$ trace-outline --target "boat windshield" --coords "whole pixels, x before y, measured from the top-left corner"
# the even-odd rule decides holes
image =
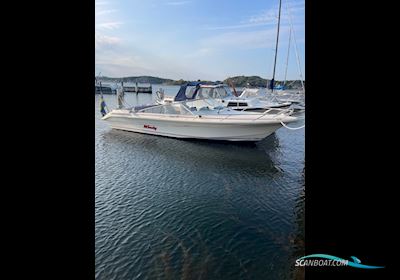
[[[203,88],[205,87],[201,88],[200,87],[197,97],[199,99],[210,98],[214,98],[214,88],[209,87]]]
[[[225,109],[225,106],[222,106],[222,103],[214,99],[195,99],[193,100],[187,100],[182,102],[150,107],[142,109],[138,113],[163,114],[174,115],[194,115],[199,113],[197,112],[211,112],[215,110],[218,111]]]
[[[190,99],[193,98],[194,92],[195,94],[196,87],[194,86],[188,86],[185,93],[186,97],[186,98]]]
[[[224,88],[227,94],[227,96],[233,96],[233,94],[230,88],[231,87],[225,86],[224,87]]]
[[[218,87],[214,89],[216,92],[216,96],[218,96],[214,98],[218,98],[222,99],[228,96],[229,95],[225,88],[223,87]]]
[[[188,108],[182,104],[181,103],[177,103],[175,104],[169,104],[157,106],[150,107],[139,111],[141,113],[161,114],[178,115],[190,115],[192,114]]]
[[[244,89],[244,90],[240,96],[241,97],[245,98],[256,97],[260,96],[261,94],[259,89],[251,89],[248,88]]]
[[[197,95],[197,98],[202,99],[222,99],[231,95],[233,95],[228,87],[218,87],[214,88],[210,87],[203,87],[202,89],[201,87]]]
[[[202,108],[206,108],[211,110],[215,109],[219,109],[224,108],[224,107],[221,102],[211,98],[207,98],[209,99],[200,99],[190,100],[183,102],[191,111],[194,111],[195,108],[198,111],[202,109]]]

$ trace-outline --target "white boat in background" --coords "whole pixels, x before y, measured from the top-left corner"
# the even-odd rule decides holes
[[[264,112],[269,109],[274,108],[287,108],[293,103],[289,102],[280,102],[265,95],[248,95],[253,92],[253,89],[245,89],[239,97],[236,97],[228,86],[224,84],[202,84],[197,82],[193,82],[181,86],[181,87],[175,97],[165,96],[163,92],[159,91],[157,95],[156,103],[161,104],[166,104],[178,101],[201,99],[213,99],[222,103],[226,107],[239,111],[245,111]]]
[[[108,122],[112,128],[122,130],[178,138],[217,140],[234,141],[258,141],[263,139],[271,134],[284,125],[297,120],[296,117],[290,116],[292,110],[274,109],[270,109],[262,113],[244,112],[240,112],[227,108],[215,100],[211,99],[196,99],[177,102],[161,105],[149,105],[136,107],[129,109],[122,108],[113,110],[105,115],[102,119]]]
[[[287,108],[291,106],[293,102],[292,101],[292,100],[285,99],[281,99],[275,94],[264,92],[259,88],[244,88],[244,89],[240,95],[239,98],[248,99],[254,99],[258,101],[264,106],[271,108]]]
[[[304,110],[304,94],[299,93],[299,91],[293,90],[277,90],[273,93],[262,90],[258,88],[245,88],[240,95],[240,98],[250,99],[254,99],[258,100],[262,104],[263,104],[272,108],[286,108],[288,107],[293,108],[296,110]]]

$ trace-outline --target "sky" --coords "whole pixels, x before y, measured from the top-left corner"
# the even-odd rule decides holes
[[[95,67],[96,75],[101,72],[101,76],[119,77],[147,75],[178,80],[223,80],[228,77],[243,75],[247,76],[254,75],[269,79],[272,77],[276,37],[279,0],[126,0],[95,0]],[[304,0],[282,0],[281,24],[275,80],[284,80],[286,65],[288,65],[287,80],[300,79],[300,73],[296,57],[295,46],[297,46],[302,75],[305,80],[304,65],[305,19]],[[287,64],[290,29],[290,17],[293,25],[289,54],[289,59]]]

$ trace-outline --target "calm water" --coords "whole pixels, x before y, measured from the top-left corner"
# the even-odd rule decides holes
[[[264,140],[255,144],[236,144],[189,140],[182,140],[111,130],[101,118],[99,111],[99,96],[95,96],[95,138],[96,146],[95,175],[96,179],[95,202],[95,279],[294,279],[302,273],[294,270],[294,259],[303,255],[304,171],[304,130],[291,131],[283,128]],[[154,94],[125,94],[129,105],[151,103]],[[104,96],[108,107],[114,109],[116,101],[114,96]],[[167,93],[176,93],[179,87],[165,87]]]

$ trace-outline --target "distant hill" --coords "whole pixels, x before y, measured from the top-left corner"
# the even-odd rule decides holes
[[[173,80],[150,76],[133,76],[127,77],[115,78],[102,76],[98,79],[104,82],[113,82],[118,83],[122,81],[124,82],[131,83],[140,83],[159,84],[168,84],[174,82]]]
[[[130,83],[140,83],[172,85],[181,85],[190,82],[182,79],[178,80],[174,80],[150,76],[135,76],[115,78],[102,76],[98,79],[104,82],[118,83],[122,81]],[[265,87],[269,84],[270,80],[264,79],[258,76],[237,76],[233,77],[229,77],[221,82],[229,84],[229,80],[235,87],[245,87],[249,85],[253,87]],[[300,80],[289,80],[285,82],[288,89],[301,89],[301,84]],[[283,81],[276,81],[274,85],[278,86],[283,84]],[[201,82],[206,83],[212,83],[212,81],[206,81],[202,80]],[[214,82],[219,82],[218,80]]]
[[[268,79],[264,79],[258,76],[236,76],[234,77],[229,77],[223,81],[224,83],[229,84],[229,80],[235,87],[245,87],[248,83],[250,86],[257,87],[266,87],[268,83]]]
[[[167,84],[172,85],[181,85],[185,84],[189,82],[190,82],[192,81],[188,81],[180,79],[181,80],[174,81],[170,83]],[[213,81],[201,80],[200,82],[203,84],[212,84],[218,82],[222,82],[220,81]]]
[[[229,84],[230,81],[235,87],[245,87],[248,85],[254,87],[265,87],[269,86],[270,80],[261,78],[262,77],[256,76],[237,76],[233,77],[229,77],[222,82]],[[301,81],[299,80],[287,80],[286,83],[286,88],[291,89],[300,89],[301,87]],[[283,85],[283,81],[275,81],[275,86],[278,86]]]

